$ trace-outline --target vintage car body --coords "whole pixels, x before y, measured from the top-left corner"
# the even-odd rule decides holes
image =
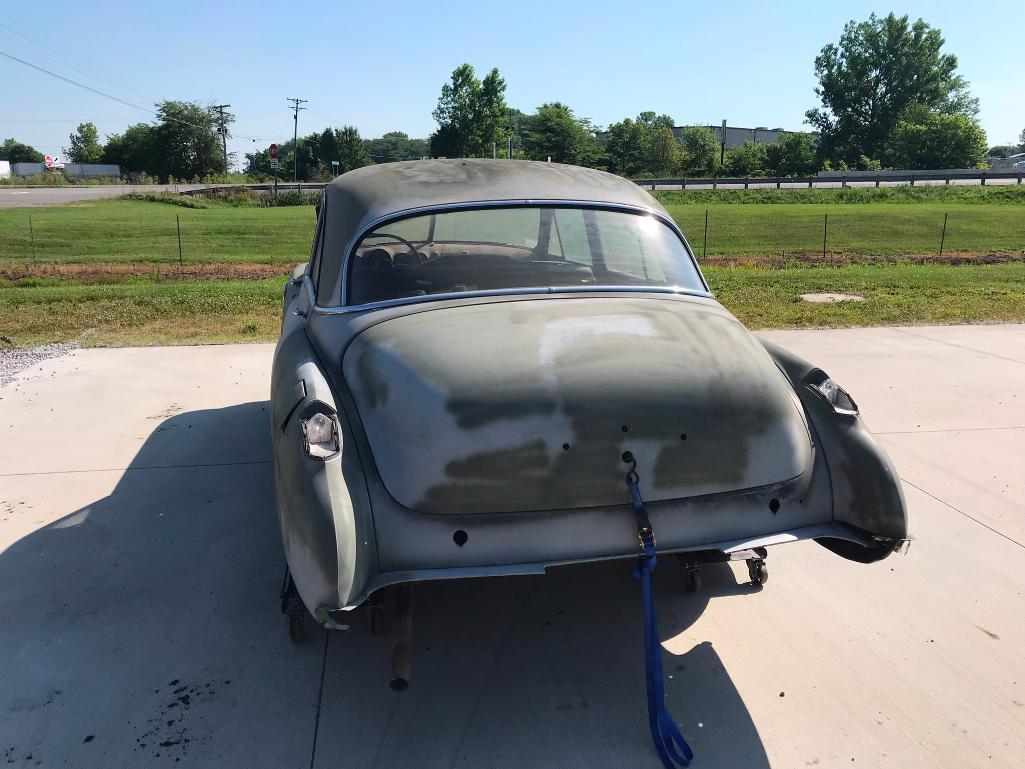
[[[900,483],[889,461],[862,424],[853,401],[817,368],[751,334],[711,296],[683,234],[657,201],[633,183],[598,171],[554,164],[501,160],[433,160],[376,165],[342,175],[324,189],[311,261],[297,268],[285,289],[281,336],[273,363],[271,411],[278,512],[291,581],[306,607],[328,628],[344,622],[345,613],[387,585],[444,578],[538,573],[553,565],[635,556],[639,545],[624,478],[624,451],[633,455],[660,552],[738,551],[810,537],[848,559],[870,562],[886,557],[907,539],[907,523]],[[633,247],[655,258],[621,270],[611,258],[630,261]],[[429,222],[428,234],[414,240],[408,233]]]

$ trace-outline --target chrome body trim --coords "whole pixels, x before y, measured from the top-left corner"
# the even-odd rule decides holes
[[[477,291],[451,292],[429,295],[386,300],[358,305],[330,307],[315,305],[310,309],[312,313],[328,316],[365,312],[392,307],[466,298],[501,297],[510,296],[543,296],[563,294],[608,293],[651,293],[712,298],[711,292],[702,292],[673,287],[631,286],[582,286],[554,287],[534,287],[518,289],[501,289]]]
[[[536,199],[498,200],[424,206],[399,211],[375,219],[359,230],[346,246],[342,263],[340,297],[343,302],[348,290],[350,262],[356,247],[368,233],[386,224],[427,214],[464,210],[526,207],[549,208],[582,208],[618,211],[635,215],[652,216],[664,224],[680,239],[695,270],[705,289],[704,293],[681,289],[669,288],[669,293],[684,293],[708,297],[712,295],[689,242],[673,219],[660,211],[645,207],[596,201]],[[411,297],[357,305],[320,306],[314,301],[311,311],[320,314],[335,314],[373,309],[382,306],[392,306],[442,298],[541,293],[562,293],[564,289],[553,290],[554,287],[506,289],[476,292],[454,292],[423,297]],[[567,291],[618,290],[667,292],[665,287],[636,286],[594,287],[567,287]]]

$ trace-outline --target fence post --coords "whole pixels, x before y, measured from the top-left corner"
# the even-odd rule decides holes
[[[29,215],[28,219],[29,223],[30,237],[32,249],[32,261],[34,267],[36,264],[36,250],[34,240],[34,234],[31,215]]]
[[[981,185],[979,186],[985,186],[986,182],[986,175],[985,171],[983,171],[980,176],[981,176]]]
[[[704,233],[703,242],[702,259],[704,260],[706,256],[707,252],[707,245],[708,223],[708,208],[705,212]]]
[[[716,190],[717,188],[717,177],[713,177],[713,190]]]
[[[878,188],[880,187],[881,178],[878,175],[875,180],[875,187]]]
[[[945,239],[945,235],[947,227],[948,213],[945,213],[944,218],[943,227],[941,235],[941,240],[939,252],[939,256],[942,256],[944,248]]]
[[[181,241],[180,220],[180,215],[176,213],[176,223],[178,244],[179,256],[179,260],[180,270],[183,266],[182,245]]]
[[[746,177],[745,176],[744,184],[744,188],[745,190],[749,189],[749,185],[750,179]]]
[[[685,178],[681,180],[681,191],[685,191],[686,189],[686,182],[687,180]]]
[[[823,260],[826,256],[827,246],[828,218],[828,212],[824,216],[823,240],[822,253]]]

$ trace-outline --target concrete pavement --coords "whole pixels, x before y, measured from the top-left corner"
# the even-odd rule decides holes
[[[349,633],[314,633],[306,646],[291,646],[276,601],[283,564],[274,514],[266,407],[270,346],[82,350],[40,364],[0,391],[0,756],[12,766],[131,767],[656,767],[645,718],[638,586],[623,563],[556,570],[544,577],[442,583],[417,587],[412,689],[399,695],[386,689],[388,643],[369,636],[358,614]],[[843,561],[811,542],[770,550],[771,582],[759,592],[747,587],[743,567],[707,569],[704,592],[689,596],[669,558],[656,573],[669,705],[697,753],[694,767],[1019,767],[1025,746],[1025,508],[1025,325],[767,332],[766,336],[817,362],[853,394],[904,478],[915,540],[909,553],[868,567]]]

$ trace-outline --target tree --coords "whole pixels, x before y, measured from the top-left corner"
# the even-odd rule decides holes
[[[393,162],[403,160],[419,159],[429,154],[427,141],[423,139],[411,139],[406,133],[398,131],[384,133],[380,138],[372,139],[364,139],[363,142],[372,160],[376,163]]]
[[[610,125],[604,135],[605,150],[609,172],[628,177],[634,177],[643,174],[647,167],[647,130],[643,123],[626,118],[621,122]]]
[[[1019,150],[1017,145],[999,145],[988,148],[987,155],[988,157],[1006,158],[1011,155],[1016,154]]]
[[[1019,139],[1020,143],[1018,147],[1018,152],[1025,152],[1025,129],[1023,129],[1020,135]]]
[[[352,126],[344,126],[341,130],[335,129],[334,136],[337,147],[338,154],[337,158],[340,162],[339,173],[345,173],[351,170],[369,165],[374,163],[357,129]]]
[[[333,175],[346,172],[340,164],[336,173],[331,164],[332,159],[340,161],[340,151],[338,138],[339,130],[328,127],[320,135],[317,143],[318,159],[318,163],[321,168],[325,169]]]
[[[245,163],[243,169],[245,174],[260,177],[268,177],[272,175],[273,171],[270,165],[269,149],[263,149],[256,152],[245,154]]]
[[[217,132],[218,118],[211,109],[192,102],[174,101],[165,101],[157,104],[158,123],[154,130],[159,157],[156,169],[148,171],[159,175],[164,182],[170,179],[198,179],[213,173],[226,172],[222,151],[221,138]],[[225,124],[229,125],[234,119],[232,115],[225,113]]]
[[[577,118],[569,107],[559,102],[542,104],[530,119],[524,139],[524,149],[529,159],[545,160],[549,157],[555,162],[589,166],[595,166],[600,162],[602,153],[589,120]]]
[[[90,122],[78,124],[75,132],[69,136],[69,146],[63,150],[72,163],[81,164],[91,164],[99,162],[103,153],[103,149],[98,140],[98,132],[96,126]]]
[[[6,160],[12,163],[42,163],[44,160],[44,155],[36,150],[35,148],[17,141],[12,138],[7,138],[0,147],[0,160]]]
[[[658,115],[653,111],[644,111],[639,114],[636,121],[648,129],[657,129],[665,127],[671,130],[675,127],[675,122],[673,118],[666,114]]]
[[[101,162],[118,165],[123,174],[134,173],[146,173],[159,176],[159,150],[157,144],[155,130],[152,126],[140,123],[129,127],[121,134],[108,135],[101,157]]]
[[[697,176],[710,177],[716,173],[720,154],[720,142],[715,133],[705,126],[688,126],[681,129],[678,139],[682,150],[682,169],[685,174]]]
[[[453,71],[450,83],[444,84],[436,107],[432,114],[440,127],[430,138],[431,153],[435,155],[451,157],[473,157],[490,156],[493,144],[503,144],[507,135],[506,127],[508,115],[508,109],[504,99],[506,84],[497,69],[492,69],[483,80],[477,80],[472,65],[462,64]]]
[[[776,163],[768,164],[775,174],[779,176],[805,176],[814,173],[818,167],[815,146],[810,135],[803,133],[788,133],[776,143],[778,150],[778,158]]]
[[[897,124],[888,144],[886,155],[888,162],[896,168],[919,169],[976,168],[982,164],[987,149],[985,132],[974,118],[964,115],[951,115],[935,113],[920,107],[909,111],[907,117]]]
[[[860,155],[879,157],[894,129],[910,107],[919,104],[937,113],[949,115],[975,115],[978,101],[970,96],[967,82],[956,73],[957,57],[940,52],[944,42],[941,32],[920,19],[910,25],[907,16],[897,17],[892,13],[881,19],[873,14],[864,22],[847,22],[838,44],[827,44],[815,59],[815,72],[819,82],[815,92],[823,105],[806,113],[807,120],[820,131],[820,149],[824,157],[854,165]]]
[[[744,143],[727,152],[725,158],[724,169],[727,174],[738,177],[745,177],[761,175],[764,171],[767,163],[767,156],[766,145],[751,141],[745,141]]]
[[[647,168],[655,177],[670,177],[679,170],[680,162],[680,155],[679,146],[671,128],[663,125],[650,131],[647,152]]]

